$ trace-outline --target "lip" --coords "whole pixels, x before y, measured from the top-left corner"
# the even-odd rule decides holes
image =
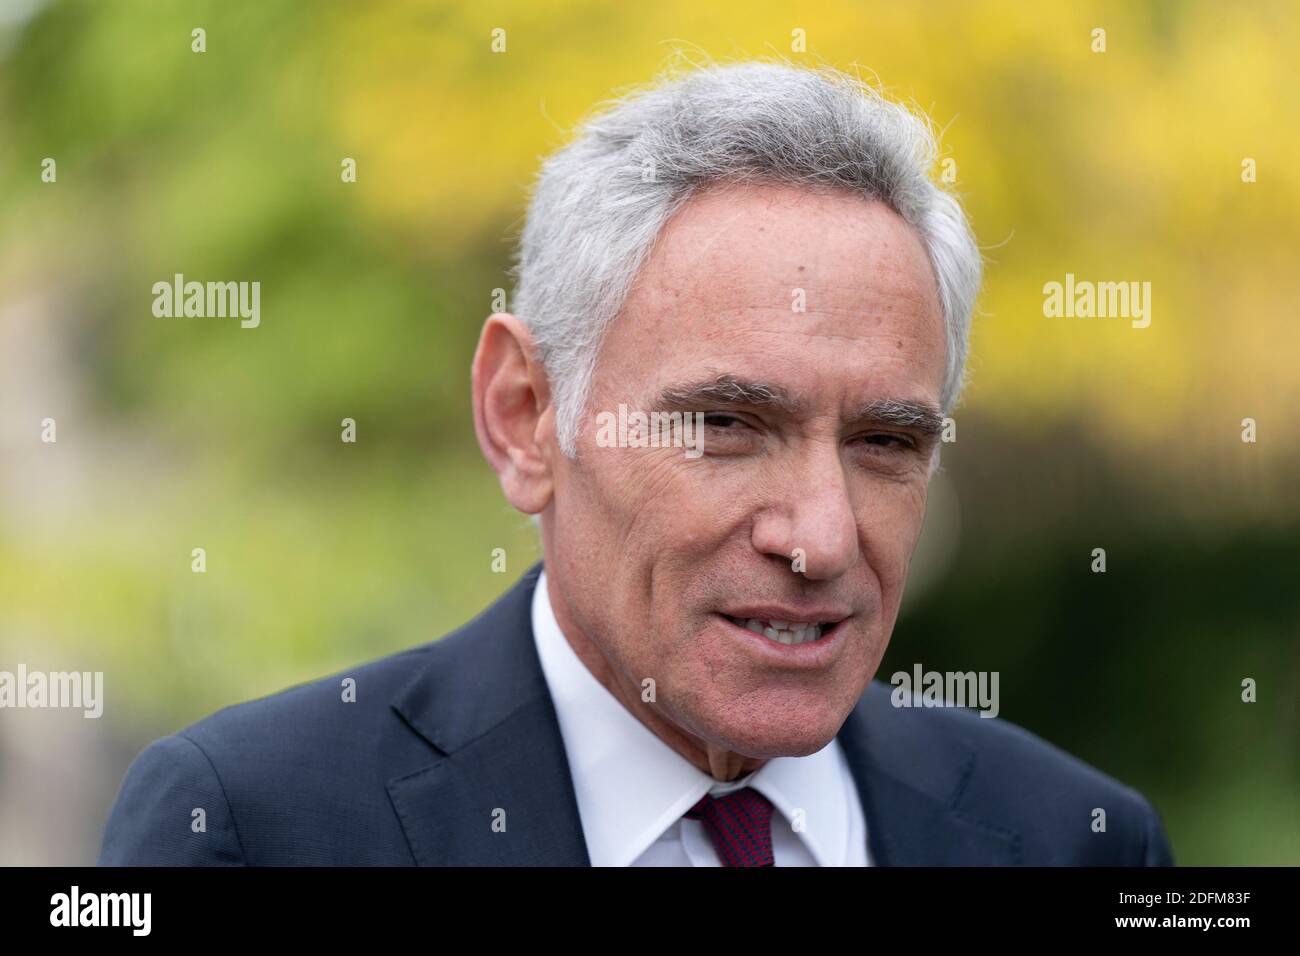
[[[772,664],[787,668],[815,670],[825,668],[837,658],[846,639],[847,627],[847,618],[840,619],[817,640],[800,644],[784,645],[733,623],[727,616],[730,612],[714,612],[712,616],[729,632],[745,642],[756,653]],[[744,616],[762,619],[790,620],[791,617],[778,617],[755,613]],[[825,618],[811,618],[811,620],[835,620],[835,615]]]
[[[851,615],[851,611],[825,606],[749,605],[722,609],[719,613],[744,620],[752,619],[814,623],[825,622],[833,622],[837,624]]]

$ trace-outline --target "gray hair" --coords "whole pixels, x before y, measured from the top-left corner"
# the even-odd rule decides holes
[[[615,99],[582,126],[576,139],[545,160],[535,185],[516,258],[515,312],[529,329],[550,382],[559,446],[573,458],[580,421],[587,405],[601,337],[620,310],[662,227],[699,187],[722,182],[776,182],[845,188],[884,202],[919,232],[935,274],[946,327],[947,360],[941,410],[950,412],[962,388],[969,327],[982,272],[980,253],[958,200],[929,179],[939,146],[928,119],[890,101],[859,79],[830,68],[804,68],[771,61],[702,66]]]

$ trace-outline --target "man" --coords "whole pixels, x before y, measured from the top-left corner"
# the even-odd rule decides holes
[[[699,69],[617,101],[545,164],[532,200],[518,258],[517,313],[488,317],[472,365],[477,438],[511,505],[540,519],[544,560],[480,617],[449,637],[314,684],[225,710],[145,750],[129,772],[107,826],[101,864],[649,865],[1170,864],[1160,818],[1141,796],[1014,726],[962,710],[902,707],[874,677],[895,622],[939,449],[938,433],[961,388],[969,322],[980,279],[980,257],[958,203],[926,178],[936,150],[925,122],[840,74],[755,63]],[[356,701],[339,692],[350,677]]]

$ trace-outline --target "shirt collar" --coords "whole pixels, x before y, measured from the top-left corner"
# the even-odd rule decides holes
[[[790,826],[799,812],[804,829],[796,831],[820,866],[842,866],[846,860],[850,813],[845,790],[846,768],[837,740],[808,757],[775,757],[741,780],[721,783],[691,764],[640,722],[589,672],[563,635],[550,602],[545,570],[538,577],[531,608],[532,627],[542,668],[554,704],[570,768],[590,860],[593,866],[626,866],[633,862],[706,793],[721,794],[750,785],[769,799]]]

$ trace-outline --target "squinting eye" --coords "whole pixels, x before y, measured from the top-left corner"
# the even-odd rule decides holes
[[[864,437],[866,443],[880,447],[906,449],[915,448],[915,444],[909,437],[893,433],[875,433]]]
[[[706,414],[704,418],[705,425],[727,429],[739,425],[745,425],[744,421],[732,415],[720,414]]]

